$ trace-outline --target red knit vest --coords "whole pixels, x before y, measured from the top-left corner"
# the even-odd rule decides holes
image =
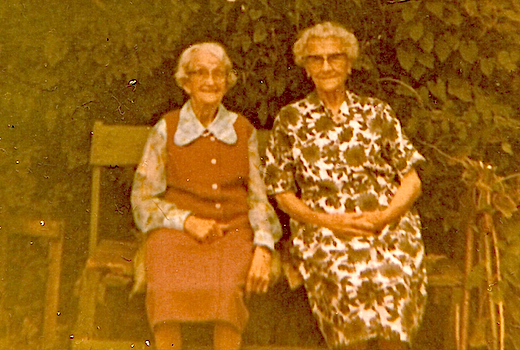
[[[229,145],[218,140],[213,135],[202,136],[185,146],[178,146],[173,142],[179,119],[179,109],[164,115],[167,126],[167,144],[168,156],[166,164],[167,188],[165,199],[175,203],[179,209],[190,210],[196,216],[214,219],[221,222],[234,222],[233,227],[240,227],[249,226],[247,196],[247,186],[249,175],[248,141],[254,128],[245,118],[239,115],[233,126],[238,136],[237,144]]]

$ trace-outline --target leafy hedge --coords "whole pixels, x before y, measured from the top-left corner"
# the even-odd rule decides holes
[[[408,135],[429,161],[421,173],[425,192],[419,204],[425,225],[426,241],[436,245],[436,249],[454,256],[461,256],[460,246],[465,219],[461,213],[467,204],[460,201],[467,188],[465,160],[471,159],[491,164],[500,176],[518,172],[520,74],[520,3],[515,0],[356,0],[334,1],[306,0],[186,0],[182,2],[170,0],[129,1],[109,0],[45,1],[10,0],[0,3],[0,66],[4,81],[0,86],[0,177],[6,186],[0,187],[1,213],[22,212],[32,215],[51,214],[69,221],[75,239],[84,240],[88,225],[89,183],[88,155],[91,129],[95,118],[110,123],[153,124],[163,112],[182,103],[185,97],[171,77],[176,58],[182,49],[195,41],[216,40],[225,43],[235,64],[239,78],[238,84],[224,100],[230,108],[244,113],[260,128],[269,128],[279,108],[310,91],[313,87],[291,59],[291,46],[299,30],[319,21],[331,20],[343,23],[354,31],[360,43],[361,55],[348,82],[349,88],[359,93],[374,95],[390,103],[402,121]],[[503,241],[508,259],[518,259],[518,250],[507,250],[509,246],[517,246],[515,235]],[[510,216],[516,207],[505,204],[494,209],[503,217]],[[518,263],[505,263],[514,277],[519,274]],[[515,316],[512,324],[520,324],[520,316]]]

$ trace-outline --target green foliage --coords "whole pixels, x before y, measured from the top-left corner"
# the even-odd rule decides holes
[[[101,119],[109,123],[154,124],[161,113],[182,103],[186,98],[172,79],[176,56],[192,42],[211,40],[223,42],[228,49],[240,79],[224,101],[231,109],[244,113],[258,128],[269,128],[280,107],[308,93],[313,87],[292,60],[291,47],[300,29],[324,20],[337,21],[352,29],[360,42],[361,54],[347,85],[356,92],[376,96],[390,103],[401,120],[407,134],[429,161],[421,171],[424,194],[418,206],[424,219],[426,241],[436,241],[441,252],[456,256],[461,254],[442,242],[463,241],[464,214],[461,199],[466,191],[464,159],[472,159],[492,164],[497,174],[505,176],[518,171],[520,104],[520,6],[517,0],[422,0],[402,2],[357,0],[335,1],[301,0],[236,0],[187,0],[180,3],[172,0],[120,1],[115,0],[37,1],[8,0],[0,3],[0,67],[5,82],[0,85],[0,163],[4,185],[0,189],[0,212],[47,213],[66,219],[74,229],[69,232],[87,231],[89,199],[89,171],[88,164],[90,133],[94,120]],[[519,267],[512,262],[518,243],[509,237],[504,245],[509,281],[518,286]],[[519,324],[520,311],[514,311],[511,316]],[[505,203],[504,210],[510,210],[510,203]]]

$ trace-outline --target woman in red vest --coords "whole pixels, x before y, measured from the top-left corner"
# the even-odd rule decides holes
[[[214,43],[204,43],[191,46],[182,53],[175,76],[177,82],[191,98],[181,109],[169,112],[157,123],[151,132],[135,176],[132,194],[133,211],[136,224],[147,236],[145,261],[147,284],[146,307],[158,350],[181,349],[181,337],[180,324],[184,322],[210,322],[214,324],[214,348],[222,350],[240,349],[241,335],[248,317],[243,297],[251,292],[262,293],[268,289],[271,255],[275,243],[281,235],[281,229],[274,211],[268,202],[264,185],[260,176],[256,131],[246,118],[226,109],[221,103],[223,97],[236,81],[230,59],[221,45]]]

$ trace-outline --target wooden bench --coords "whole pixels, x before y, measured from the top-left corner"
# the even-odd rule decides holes
[[[95,321],[97,302],[104,289],[110,286],[127,286],[132,283],[133,273],[133,261],[138,242],[100,239],[103,235],[99,230],[101,180],[104,169],[112,167],[134,167],[140,160],[150,128],[146,126],[114,125],[106,125],[98,121],[94,126],[91,147],[90,164],[92,168],[92,185],[90,223],[89,254],[83,274],[80,291],[78,319],[73,335],[72,349],[93,350],[148,349],[148,344],[142,339],[107,339],[97,338]],[[430,290],[446,288],[451,289],[450,315],[448,323],[452,325],[445,338],[444,349],[454,349],[457,337],[461,298],[463,283],[463,275],[454,263],[444,257],[431,255],[426,257]],[[262,155],[265,148],[268,132],[259,130],[259,148]],[[265,347],[245,346],[247,350],[288,349],[288,347]],[[305,349],[296,347],[291,349]]]

